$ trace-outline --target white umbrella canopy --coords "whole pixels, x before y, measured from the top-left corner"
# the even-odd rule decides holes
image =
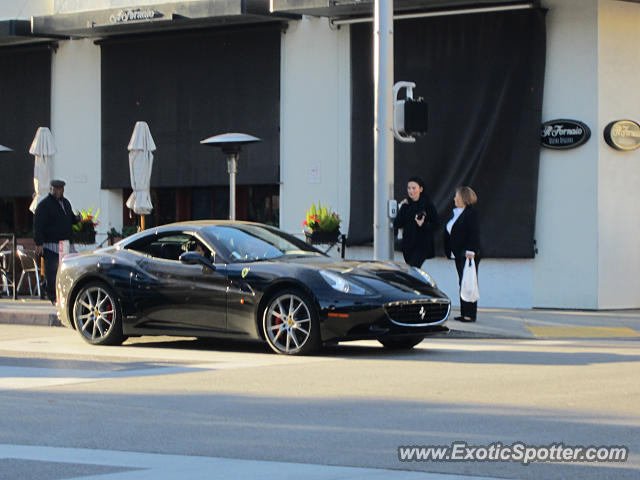
[[[35,156],[34,171],[34,187],[35,195],[29,209],[34,213],[39,202],[47,196],[50,190],[51,172],[51,164],[54,156],[57,152],[52,133],[47,127],[39,127],[29,150],[29,153]]]
[[[12,149],[2,145],[0,145],[0,152],[14,151]]]
[[[147,123],[143,121],[138,121],[135,125],[133,133],[128,146],[129,154],[129,161],[131,184],[133,191],[125,205],[139,215],[145,215],[151,213],[153,207],[151,202],[149,188],[153,162],[153,152],[156,148]]]

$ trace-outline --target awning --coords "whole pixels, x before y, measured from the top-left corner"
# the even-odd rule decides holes
[[[375,0],[271,0],[271,12],[278,14],[286,13],[303,15],[322,16],[337,18],[344,18],[373,15]],[[394,0],[394,13],[401,13],[464,9],[468,8],[503,7],[519,5],[525,3],[539,3],[538,0],[526,2],[522,0]]]
[[[31,24],[30,20],[12,19],[0,20],[0,47],[41,42],[49,42],[59,39],[60,37],[43,37],[38,35],[34,35],[31,30]]]
[[[290,21],[300,16],[286,12],[274,13],[269,12],[269,2],[262,0],[203,0],[115,8],[32,17],[32,29],[34,34],[45,35],[68,35],[74,37],[102,37],[122,34],[145,33],[170,29],[187,29],[191,28]]]

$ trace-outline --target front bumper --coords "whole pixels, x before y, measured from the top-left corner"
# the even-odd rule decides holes
[[[321,310],[320,315],[322,340],[326,342],[336,342],[349,340],[370,339],[377,339],[387,337],[420,336],[442,335],[448,333],[449,329],[445,326],[450,312],[450,300],[438,298],[436,299],[422,299],[394,302],[388,302],[382,305],[378,304],[342,306],[332,306]]]

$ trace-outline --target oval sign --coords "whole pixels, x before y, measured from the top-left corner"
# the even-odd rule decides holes
[[[620,120],[609,123],[604,130],[604,138],[608,145],[615,149],[623,151],[628,151],[636,149],[640,147],[640,125],[634,121],[630,120]]]
[[[587,142],[591,135],[589,127],[580,121],[564,119],[558,119],[544,122],[541,130],[541,144],[545,147],[555,149],[568,149],[577,147]]]

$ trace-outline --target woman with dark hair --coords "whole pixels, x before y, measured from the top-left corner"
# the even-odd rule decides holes
[[[478,198],[474,190],[467,186],[456,187],[454,200],[455,206],[452,217],[448,222],[444,234],[445,257],[454,259],[459,279],[461,285],[463,270],[467,259],[475,259],[476,274],[480,260],[480,249],[479,226],[476,210],[471,206],[476,203]],[[454,319],[466,322],[475,322],[477,314],[477,302],[467,302],[460,298],[460,316]]]
[[[424,190],[424,183],[421,178],[414,176],[409,179],[407,186],[408,198],[403,199],[400,203],[400,208],[394,223],[394,229],[403,228],[402,241],[402,251],[406,263],[419,268],[425,260],[435,256],[433,234],[439,223],[439,216],[431,200]]]

